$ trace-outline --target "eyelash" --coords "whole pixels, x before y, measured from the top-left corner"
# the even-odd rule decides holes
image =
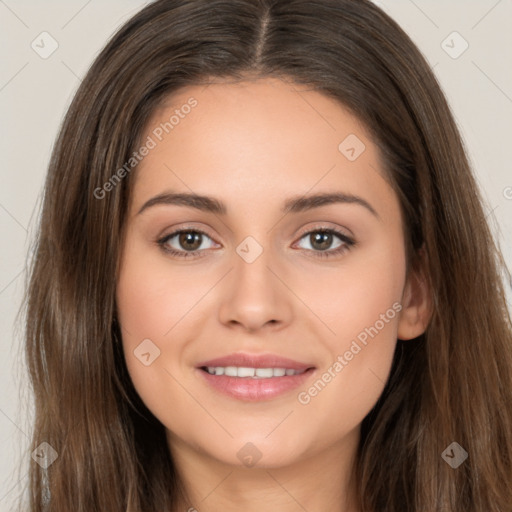
[[[343,233],[331,228],[321,227],[303,233],[299,238],[300,241],[307,235],[315,233],[332,234],[338,237],[344,244],[333,250],[318,251],[312,250],[315,255],[314,257],[327,258],[338,256],[351,249],[356,245],[355,241]],[[180,251],[173,249],[169,249],[165,244],[177,235],[184,233],[194,233],[203,235],[211,239],[211,238],[206,232],[197,228],[185,229],[187,228],[177,230],[161,238],[156,241],[157,245],[166,253],[181,258],[198,257],[198,250],[192,251]],[[312,251],[308,249],[304,249],[302,250]]]

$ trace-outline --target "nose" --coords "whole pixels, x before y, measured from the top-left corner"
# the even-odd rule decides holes
[[[293,295],[284,283],[280,265],[271,256],[270,251],[265,249],[254,261],[246,260],[235,252],[233,256],[234,267],[223,286],[221,293],[219,311],[219,320],[228,327],[238,327],[251,332],[255,332],[261,329],[279,330],[290,323],[293,313]]]

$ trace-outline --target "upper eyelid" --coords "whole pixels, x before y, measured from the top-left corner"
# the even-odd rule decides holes
[[[327,224],[331,224],[328,222],[323,223],[319,223],[323,225],[314,226],[306,228],[303,230],[301,230],[298,236],[301,237],[312,232],[325,231],[331,231],[347,237],[353,239],[354,236],[348,228],[342,228],[338,226],[335,227]]]
[[[162,239],[177,235],[182,232],[198,232],[206,235],[213,240],[216,238],[210,234],[208,229],[201,227],[197,227],[193,225],[186,225],[182,227],[171,228],[168,233],[158,236],[158,239]],[[166,229],[164,232],[168,230]]]

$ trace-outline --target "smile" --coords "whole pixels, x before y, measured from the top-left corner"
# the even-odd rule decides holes
[[[226,367],[216,366],[218,367],[211,366],[201,368],[206,371],[211,375],[225,375],[231,377],[246,378],[261,379],[265,379],[288,376],[299,375],[305,372],[307,370],[297,370],[289,368],[265,368],[243,367],[228,366]]]

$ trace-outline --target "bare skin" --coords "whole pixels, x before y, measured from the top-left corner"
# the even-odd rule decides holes
[[[126,361],[133,383],[146,405],[167,429],[169,448],[192,499],[179,509],[211,512],[277,510],[281,512],[360,511],[353,474],[362,421],[378,400],[390,371],[396,339],[412,339],[424,332],[430,315],[425,283],[413,274],[407,277],[402,221],[397,197],[384,176],[377,149],[364,127],[341,105],[315,91],[276,79],[184,87],[153,115],[142,141],[151,135],[157,142],[138,167],[128,221],[117,291],[117,299]],[[206,384],[197,363],[236,352],[281,355],[315,367],[303,386],[268,400],[247,401],[227,396]],[[215,213],[177,204],[155,204],[139,211],[150,198],[172,191],[212,196],[226,205],[226,213]],[[335,192],[355,196],[366,202],[337,202],[301,211],[283,213],[283,204],[288,198]],[[198,102],[160,142],[155,139],[154,130],[192,97]],[[161,351],[147,367],[133,353],[145,338]],[[180,243],[180,235],[164,239],[178,229],[204,231],[193,250]],[[236,249],[250,235],[249,253],[263,249],[250,264]],[[260,457],[252,467],[242,460],[249,442],[256,447]],[[320,228],[339,231],[323,242],[314,240]],[[186,258],[166,253],[164,247],[192,255]],[[357,136],[339,151],[339,144],[351,134]],[[326,385],[309,392],[319,379]]]

